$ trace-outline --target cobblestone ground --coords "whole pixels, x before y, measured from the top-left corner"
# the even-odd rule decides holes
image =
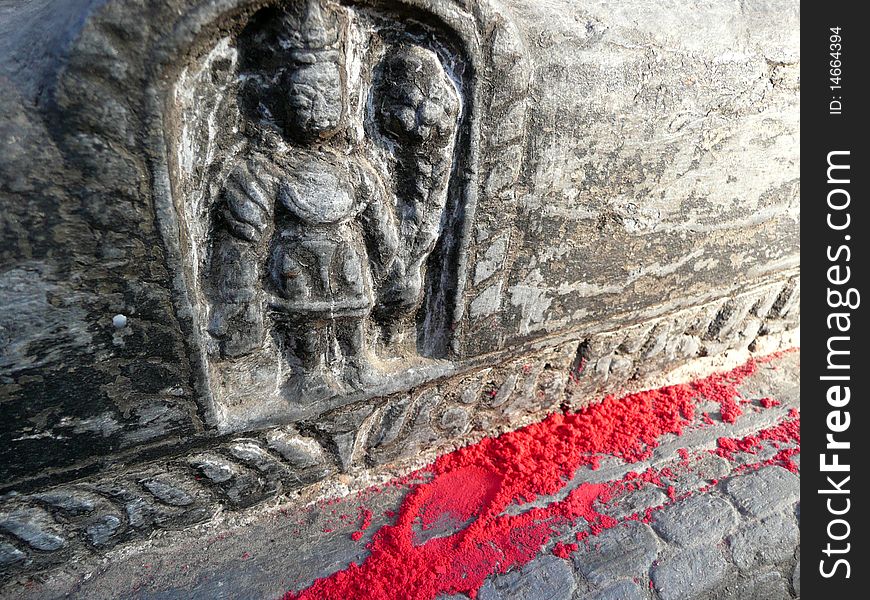
[[[558,501],[583,482],[612,481],[651,466],[667,476],[607,501],[597,509],[621,522],[617,526],[583,537],[589,526],[583,520],[559,532],[530,563],[487,579],[477,595],[482,600],[688,600],[695,599],[774,600],[800,597],[799,543],[799,476],[770,460],[788,446],[781,442],[761,442],[747,451],[722,452],[720,438],[743,439],[781,422],[799,408],[799,353],[793,352],[766,363],[740,385],[743,415],[733,424],[722,422],[716,402],[701,403],[695,417],[699,426],[687,429],[681,436],[666,436],[648,461],[628,465],[612,457],[602,457],[599,469],[582,468],[559,494],[509,509],[517,513]],[[40,578],[14,582],[3,592],[6,597],[54,598],[69,595],[91,598],[279,598],[284,591],[305,589],[314,581],[365,559],[373,533],[390,519],[408,489],[402,486],[388,486],[300,510],[277,507],[244,517],[243,521],[214,523],[123,550],[92,563],[75,564]],[[360,507],[371,510],[371,525],[360,529]],[[465,600],[465,595],[441,596],[438,600]],[[450,535],[450,524],[431,535]],[[791,459],[799,467],[799,454]]]

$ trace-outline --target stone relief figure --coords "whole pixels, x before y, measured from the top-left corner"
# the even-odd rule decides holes
[[[382,376],[375,367],[373,342],[382,332],[389,342],[399,322],[420,307],[424,265],[439,237],[452,164],[460,106],[458,95],[434,51],[404,43],[388,48],[373,75],[375,81],[370,90],[371,115],[354,115],[349,97],[344,28],[340,10],[318,0],[289,4],[249,51],[259,70],[258,83],[242,93],[244,148],[233,161],[216,200],[206,292],[210,302],[208,333],[216,340],[221,360],[236,360],[261,350],[270,334],[289,373],[291,395],[316,400],[374,386]],[[350,134],[350,123],[369,119],[368,133],[390,147],[390,159],[377,166],[364,142]]]
[[[394,151],[393,181],[397,191],[397,209],[400,226],[400,257],[382,291],[380,307],[384,310],[387,324],[391,323],[390,315],[399,315],[415,308],[421,299],[424,262],[433,250],[441,231],[441,220],[447,198],[460,104],[455,90],[434,53],[417,46],[404,45],[390,50],[381,62],[372,92],[375,100],[375,124],[392,143]]]

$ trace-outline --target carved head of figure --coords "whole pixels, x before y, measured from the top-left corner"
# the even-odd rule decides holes
[[[395,139],[415,147],[442,149],[451,143],[460,109],[459,97],[435,53],[419,46],[403,45],[390,50],[382,61],[374,92],[379,101],[376,112],[376,118],[385,132]]]
[[[286,134],[301,141],[329,138],[338,131],[344,103],[344,95],[340,46],[341,22],[336,10],[318,0],[308,0],[300,4],[288,8],[283,19],[283,35],[279,43],[287,58],[290,65],[281,77],[278,85],[276,102],[277,116]]]
[[[256,101],[267,108],[275,122],[289,139],[304,143],[331,137],[340,131],[345,97],[341,43],[342,39],[342,20],[339,11],[323,0],[305,0],[291,3],[277,13],[269,15],[270,24],[252,36],[248,59],[265,75],[255,93],[261,95]]]
[[[328,138],[337,133],[342,116],[343,94],[340,67],[337,60],[326,60],[319,57],[311,63],[300,63],[283,75],[278,92],[282,95],[278,101],[279,117],[282,126],[289,137],[303,141]]]

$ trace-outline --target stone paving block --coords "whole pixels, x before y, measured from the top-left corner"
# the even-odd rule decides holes
[[[649,594],[644,591],[640,586],[632,581],[626,580],[622,580],[604,589],[581,597],[581,600],[649,600]]]
[[[728,565],[719,547],[704,546],[696,548],[684,550],[658,564],[652,571],[652,578],[654,585],[662,600],[691,600],[713,589],[726,577]]]
[[[602,513],[620,519],[635,513],[643,514],[646,509],[663,505],[668,501],[667,495],[659,488],[653,485],[646,485],[646,486],[628,493],[624,496],[618,498],[608,505],[602,508]]]
[[[519,569],[491,578],[479,589],[478,600],[570,600],[575,590],[576,584],[570,562],[552,555],[544,555],[528,563]]]
[[[658,512],[653,521],[653,528],[666,540],[685,547],[718,541],[737,524],[737,513],[733,506],[720,495],[692,495]]]
[[[730,495],[741,510],[755,517],[762,517],[772,513],[781,511],[787,506],[800,499],[800,485],[799,478],[794,474],[779,466],[766,466],[753,473],[736,477],[728,481],[725,486],[726,492]]]
[[[788,588],[788,583],[777,570],[768,572],[755,574],[748,579],[742,581],[722,596],[722,600],[790,600],[792,596]]]
[[[633,521],[610,529],[597,536],[589,538],[572,557],[576,567],[592,584],[601,585],[622,577],[631,577],[641,574],[646,574],[659,549],[659,542],[649,527],[643,523]]]
[[[795,519],[788,515],[772,515],[760,521],[754,521],[728,538],[734,561],[741,569],[747,570],[760,565],[773,564],[786,560],[792,556],[799,539],[799,530]]]

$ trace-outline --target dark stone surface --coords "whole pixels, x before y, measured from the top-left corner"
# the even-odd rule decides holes
[[[799,539],[799,531],[798,526],[794,518],[787,514],[774,514],[759,521],[754,521],[728,538],[734,562],[742,569],[751,570],[759,565],[780,563],[793,557],[795,548]]]
[[[587,540],[582,546],[581,550],[573,554],[574,565],[587,580],[597,585],[622,577],[628,578],[646,575],[658,552],[659,547],[658,540],[648,525],[631,521],[625,524],[617,526]]]
[[[776,465],[762,468],[748,477],[735,479],[726,483],[725,490],[732,496],[739,509],[755,517],[761,517],[775,512],[779,512],[800,499],[800,485],[799,478],[794,474]]]
[[[570,600],[573,596],[576,584],[573,569],[568,561],[551,555],[545,555],[528,563],[518,570],[494,577],[481,588],[478,596],[479,600]]]
[[[385,465],[401,469],[461,444],[629,389],[661,384],[666,371],[685,364],[709,371],[719,358],[791,347],[799,320],[797,1],[722,6],[690,1],[676,12],[668,2],[541,3],[528,0],[275,1],[271,0],[6,0],[0,7],[0,490],[0,579],[71,567],[164,532],[190,532],[277,498],[311,498],[357,482]],[[152,597],[270,594],[340,568],[365,553],[336,536],[314,536],[299,546],[312,554],[277,573],[255,560],[233,569],[202,563],[196,579],[162,587]],[[728,501],[790,544],[793,528],[776,529],[774,517],[797,500],[797,478],[769,468],[725,483]],[[655,525],[666,541],[684,545],[729,534],[738,564],[763,563],[775,556],[746,531],[735,532],[720,502],[721,519],[698,523],[699,509]],[[600,565],[580,572],[620,594],[631,584],[611,580],[642,569],[657,542],[644,524]],[[618,517],[664,503],[663,491],[649,488],[605,508]],[[503,576],[518,591],[552,568],[552,581],[563,581],[566,567],[548,558],[529,570]],[[713,460],[707,471],[672,482],[681,493],[731,468]],[[687,572],[666,548],[664,577],[676,582]],[[679,443],[671,439],[650,461],[670,461]]]
[[[728,565],[720,547],[703,546],[678,551],[674,555],[658,564],[652,571],[652,580],[659,595],[664,600],[683,600],[700,597],[716,588],[725,579],[728,569]]]
[[[657,513],[652,525],[664,539],[682,546],[688,546],[712,542],[721,539],[726,532],[732,530],[737,523],[737,513],[732,505],[723,498],[715,495],[703,495],[699,496],[691,496]]]
[[[224,509],[223,482],[213,483],[206,478],[187,482],[178,471],[144,473],[101,487],[102,493],[74,491],[52,493],[67,506],[88,503],[93,509],[73,514],[65,510],[53,523],[30,518],[68,540],[68,547],[54,552],[35,551],[23,540],[0,530],[0,556],[19,576],[0,587],[0,598],[57,598],[71,596],[93,598],[251,598],[280,597],[286,591],[306,588],[315,580],[365,560],[369,552],[366,547],[379,527],[391,522],[409,487],[403,484],[383,485],[330,501],[308,504],[304,497],[237,513]],[[719,520],[730,525],[723,530],[717,527],[715,537],[704,523],[697,523],[697,537],[663,538],[647,523],[631,520],[595,534],[583,519],[565,527],[527,564],[488,578],[479,597],[504,598],[572,597],[615,600],[646,599],[715,600],[752,598],[771,600],[793,597],[800,592],[799,535],[791,503],[764,517],[744,513],[739,520]],[[599,470],[581,469],[559,494],[514,507],[514,513],[549,505],[583,482],[614,481],[650,466],[677,472],[685,462],[676,450],[692,435],[691,463],[705,469],[704,457],[720,436],[733,434],[734,425],[718,423],[700,429],[690,425],[682,436],[661,440],[659,456],[646,463],[626,464],[613,457]],[[782,402],[782,406],[745,416],[744,435],[769,427],[799,405],[799,388],[790,384],[797,378],[800,356],[795,352],[760,367],[740,388],[744,390],[766,390]],[[719,502],[734,502],[722,489],[743,480],[750,486],[762,471],[747,470],[744,461],[736,459],[718,463],[716,476],[726,467],[725,479],[709,488],[711,480],[696,481],[687,498],[675,502],[668,497],[649,515],[654,523],[661,514],[678,514],[689,506],[720,506]],[[150,493],[144,483],[159,479],[186,491],[195,501],[187,506],[171,505]],[[144,507],[160,508],[160,513],[151,513],[156,529],[135,530],[125,507],[132,503],[142,516]],[[555,541],[575,542],[577,534],[589,535],[567,559],[552,554]],[[372,523],[358,540],[361,506],[372,512]],[[99,552],[85,552],[75,545],[84,536]],[[453,523],[436,534],[445,537],[466,525]],[[618,506],[637,492],[617,493],[612,504]],[[75,562],[56,556],[77,550]],[[120,539],[129,539],[129,544],[110,549]],[[137,494],[129,481],[143,483]],[[42,570],[28,577],[23,568]],[[55,556],[55,562],[34,563]],[[216,514],[198,512],[211,507]]]
[[[0,25],[0,245],[0,490],[33,491],[57,481],[209,446],[222,434],[293,423],[331,462],[347,472],[445,447],[469,436],[498,430],[570,402],[578,404],[658,375],[661,368],[736,348],[766,348],[797,323],[797,43],[797,2],[722,8],[692,2],[680,11],[693,27],[672,28],[673,12],[664,2],[642,3],[640,22],[630,6],[479,0],[465,4],[428,0],[369,6],[323,0],[316,18],[259,1],[15,0],[3,4]],[[301,90],[312,75],[335,82],[319,113],[301,110],[265,83],[273,76]],[[321,273],[351,273],[331,290],[331,313],[317,315],[317,286],[300,245],[315,245]],[[325,189],[358,203],[334,223],[317,195]],[[316,427],[364,407],[372,412],[348,429],[328,433]],[[309,51],[322,58],[315,67],[286,67],[274,54]],[[332,51],[347,44],[361,50],[350,66]],[[759,155],[782,168],[757,169]]]

